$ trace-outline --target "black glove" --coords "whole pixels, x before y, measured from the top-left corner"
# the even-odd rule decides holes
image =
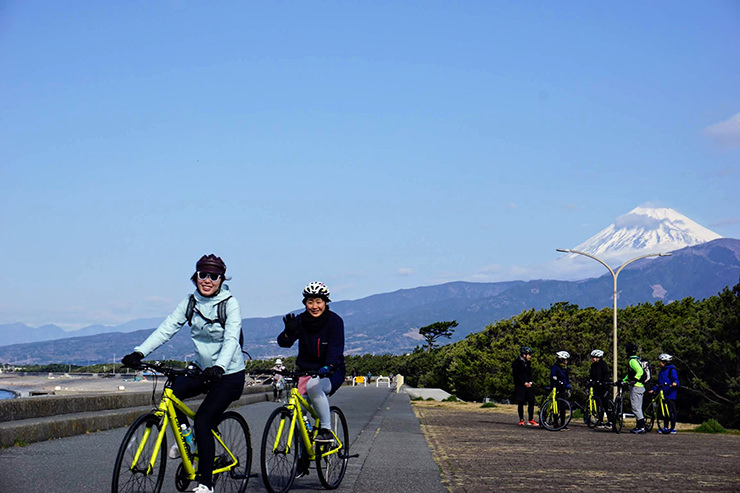
[[[285,326],[285,331],[286,335],[292,338],[297,337],[298,325],[298,320],[295,314],[289,313],[283,317],[283,321]]]
[[[129,368],[133,369],[137,369],[141,366],[141,362],[145,355],[137,351],[124,356],[121,361],[122,365]]]
[[[211,366],[202,371],[202,375],[205,379],[212,380],[219,380],[222,376],[224,374],[225,370],[219,366]]]

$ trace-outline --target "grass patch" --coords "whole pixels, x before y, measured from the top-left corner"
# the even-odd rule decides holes
[[[709,419],[694,429],[693,431],[699,433],[708,433],[712,434],[723,433],[727,433],[727,429],[726,429],[718,422],[714,419]]]
[[[484,408],[496,408],[497,406],[495,403],[491,402],[486,402],[479,407]]]
[[[444,402],[458,402],[458,398],[453,394],[448,397],[442,400]]]

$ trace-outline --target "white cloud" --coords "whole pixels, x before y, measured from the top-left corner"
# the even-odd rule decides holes
[[[717,144],[723,147],[731,147],[740,146],[740,113],[738,113],[724,121],[710,125],[704,129],[704,133],[713,139],[714,139]]]
[[[399,268],[396,273],[400,276],[408,276],[413,274],[414,273],[413,269],[404,267],[405,268]]]

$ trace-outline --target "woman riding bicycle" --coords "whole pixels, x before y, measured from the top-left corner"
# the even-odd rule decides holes
[[[277,338],[278,345],[289,349],[298,339],[299,343],[296,364],[299,370],[318,370],[318,377],[302,377],[299,381],[299,390],[305,384],[305,391],[318,415],[321,426],[314,441],[321,443],[332,443],[333,439],[330,426],[330,407],[328,398],[343,384],[345,375],[344,348],[344,325],[341,317],[329,309],[330,295],[329,289],[322,282],[312,282],[303,289],[303,301],[305,311],[297,315],[290,313],[283,318],[285,329]]]
[[[241,315],[238,301],[231,295],[225,281],[226,266],[221,258],[212,254],[202,257],[196,264],[196,272],[190,277],[197,290],[180,302],[175,309],[145,341],[122,359],[123,366],[137,368],[143,358],[171,339],[187,321],[191,326],[191,337],[195,347],[195,365],[202,369],[202,378],[183,376],[176,379],[172,388],[174,394],[180,400],[206,393],[205,397],[194,418],[194,434],[198,449],[198,485],[193,491],[197,493],[213,493],[212,475],[215,451],[214,437],[211,431],[230,404],[241,396],[245,380],[245,367],[240,345],[241,325]],[[223,325],[219,319],[219,306],[224,303],[226,319]],[[187,418],[178,412],[178,423],[187,424]],[[195,302],[192,313],[188,313],[192,298]]]

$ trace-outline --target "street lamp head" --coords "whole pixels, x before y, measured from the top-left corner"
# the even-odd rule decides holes
[[[564,253],[569,253],[572,251],[569,249],[562,249],[558,248],[557,250],[556,248],[556,251]]]

